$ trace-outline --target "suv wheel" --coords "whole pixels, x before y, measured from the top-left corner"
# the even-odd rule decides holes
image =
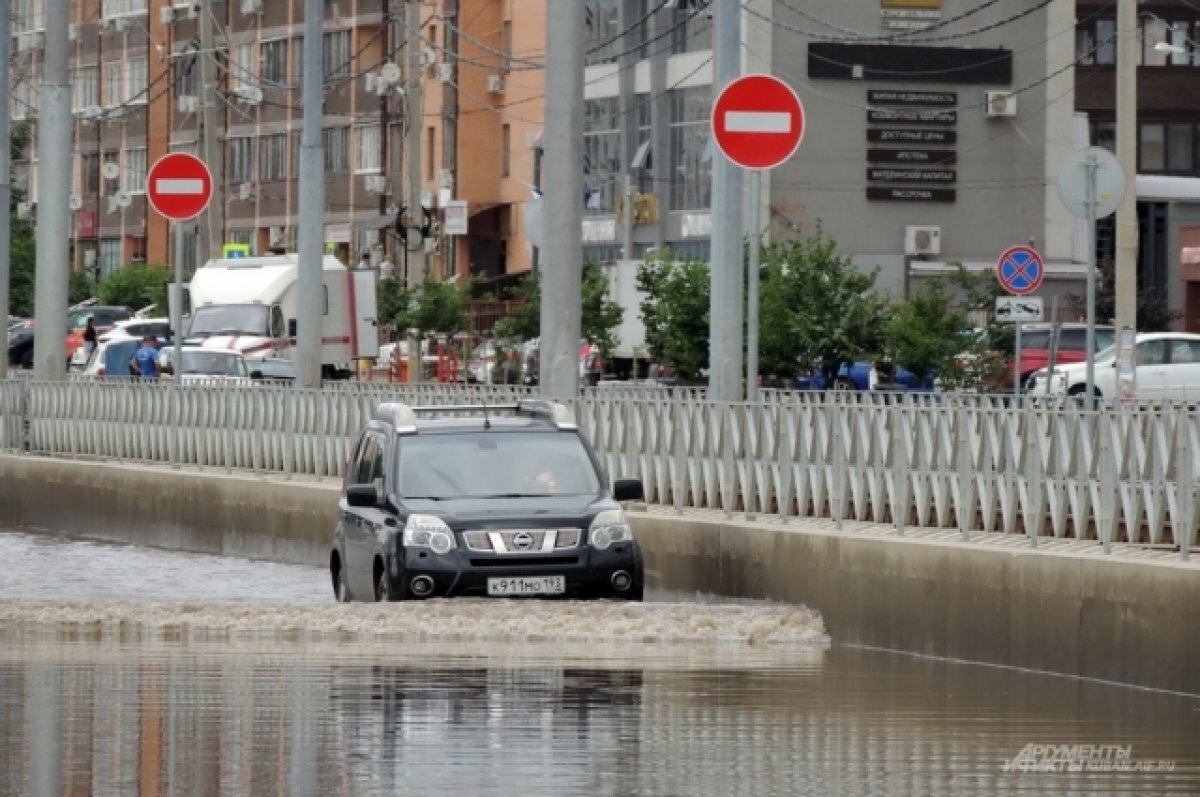
[[[33,348],[31,345],[21,357],[20,363],[23,368],[28,369],[32,369],[34,366],[34,353]]]

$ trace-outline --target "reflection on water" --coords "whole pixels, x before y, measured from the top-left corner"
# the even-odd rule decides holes
[[[1013,671],[836,647],[457,642],[388,642],[346,635],[247,634],[218,640],[132,641],[65,628],[31,631],[0,623],[0,795],[275,795],[514,794],[565,795],[1093,793],[1196,793],[1200,788],[1200,700]],[[1002,765],[1029,743],[1130,745],[1134,759],[1175,761],[1173,773],[1005,773]]]

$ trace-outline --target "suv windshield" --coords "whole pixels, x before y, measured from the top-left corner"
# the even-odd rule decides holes
[[[513,497],[596,494],[600,489],[600,479],[578,435],[565,433],[493,431],[457,434],[431,434],[402,437],[398,446],[397,489],[400,497],[442,500],[458,498]]]
[[[183,374],[198,374],[218,376],[232,376],[243,377],[247,376],[244,360],[239,354],[216,351],[210,352],[194,352],[184,351],[183,356]]]
[[[207,336],[225,334],[240,334],[260,336],[268,336],[268,307],[261,305],[225,305],[221,306],[206,306],[195,309],[191,320],[189,336]]]

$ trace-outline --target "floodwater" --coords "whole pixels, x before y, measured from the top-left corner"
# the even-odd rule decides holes
[[[0,530],[0,795],[471,795],[1200,794],[1200,699],[1027,672],[839,646],[827,636],[819,616],[803,608],[764,604],[453,601],[384,605],[335,605],[323,570],[173,553]]]

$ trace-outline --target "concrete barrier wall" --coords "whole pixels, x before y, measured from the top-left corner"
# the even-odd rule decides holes
[[[680,516],[657,512],[630,513],[646,555],[649,588],[804,603],[822,612],[833,640],[929,655],[1005,665],[1200,694],[1200,567],[1173,561],[1141,561],[1088,554],[989,548],[965,543],[835,532],[803,521],[784,526]],[[28,526],[168,548],[324,566],[335,517],[337,485],[0,455],[0,524]]]

